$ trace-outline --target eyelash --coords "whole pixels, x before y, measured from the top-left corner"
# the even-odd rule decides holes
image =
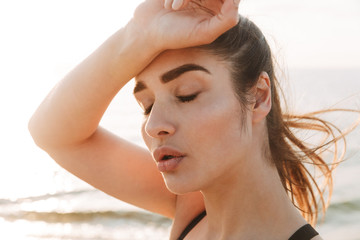
[[[180,102],[184,103],[192,101],[197,97],[198,93],[194,93],[196,94],[193,94],[185,96],[177,96],[177,98]]]
[[[153,104],[151,105],[147,108],[145,110],[143,114],[145,115],[145,116],[150,114]]]
[[[195,100],[199,93],[194,93],[196,94],[193,94],[185,96],[176,96],[176,98],[177,98],[179,102],[184,103],[190,102],[194,100]],[[145,115],[149,115],[152,109],[153,103],[152,105],[145,109],[144,114]]]

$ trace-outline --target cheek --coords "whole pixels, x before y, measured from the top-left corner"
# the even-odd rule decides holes
[[[233,149],[235,145],[239,147],[239,142],[242,141],[243,135],[241,120],[241,109],[237,99],[226,99],[221,101],[217,101],[202,108],[197,117],[193,119],[193,123],[191,129],[189,131],[194,133],[193,136],[194,137],[193,142],[195,144],[204,151],[218,157],[222,156],[226,152],[234,152]]]
[[[240,106],[233,108],[229,108],[223,107],[219,109],[213,109],[212,114],[209,113],[205,115],[208,120],[198,124],[199,129],[192,140],[191,143],[191,152],[194,153],[194,159],[196,159],[193,164],[195,165],[194,169],[201,169],[199,175],[205,174],[206,176],[210,176],[214,180],[229,175],[232,170],[236,171],[240,169],[244,166],[244,160],[248,154],[250,139],[246,131],[242,127]]]

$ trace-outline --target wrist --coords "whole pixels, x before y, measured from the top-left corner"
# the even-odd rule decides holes
[[[125,37],[127,42],[128,42],[142,52],[149,55],[157,55],[163,51],[166,50],[160,43],[158,39],[154,35],[155,33],[149,30],[149,27],[145,27],[141,25],[134,20],[132,18],[124,28]]]
[[[113,56],[113,64],[114,74],[118,75],[117,72],[121,72],[122,73],[126,72],[130,75],[126,78],[129,80],[134,77],[139,73],[158,55],[163,51],[158,45],[157,47],[156,41],[152,41],[151,38],[147,32],[134,24],[131,20],[127,25],[118,31],[112,36],[110,37],[108,46]],[[127,70],[125,72],[123,67]]]

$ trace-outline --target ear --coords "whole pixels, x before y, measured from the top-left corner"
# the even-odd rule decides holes
[[[255,95],[255,103],[253,104],[252,111],[252,121],[253,123],[257,123],[264,119],[270,111],[271,109],[271,86],[270,79],[267,73],[263,71],[260,75],[254,90]]]

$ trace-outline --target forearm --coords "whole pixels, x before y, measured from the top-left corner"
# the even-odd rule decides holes
[[[189,4],[179,11],[175,11],[164,9],[162,1],[152,1],[148,0],[139,5],[134,14],[133,18],[126,27],[117,32],[72,71],[54,88],[35,113],[29,124],[30,131],[37,144],[43,148],[67,146],[81,143],[90,137],[94,133],[103,114],[116,93],[132,78],[145,68],[162,50],[186,48],[210,43],[221,34],[236,24],[238,16],[237,7],[233,0],[217,1],[215,5],[211,4],[200,7],[196,4]],[[217,14],[209,14],[209,11],[203,11],[207,8]]]
[[[130,28],[126,27],[118,31],[105,42],[95,51],[66,76],[48,95],[36,111],[30,121],[29,126],[30,131],[34,139],[38,145],[44,148],[76,144],[82,142],[94,133],[103,114],[113,98],[122,87],[145,67],[157,54],[153,47],[143,38]]]

